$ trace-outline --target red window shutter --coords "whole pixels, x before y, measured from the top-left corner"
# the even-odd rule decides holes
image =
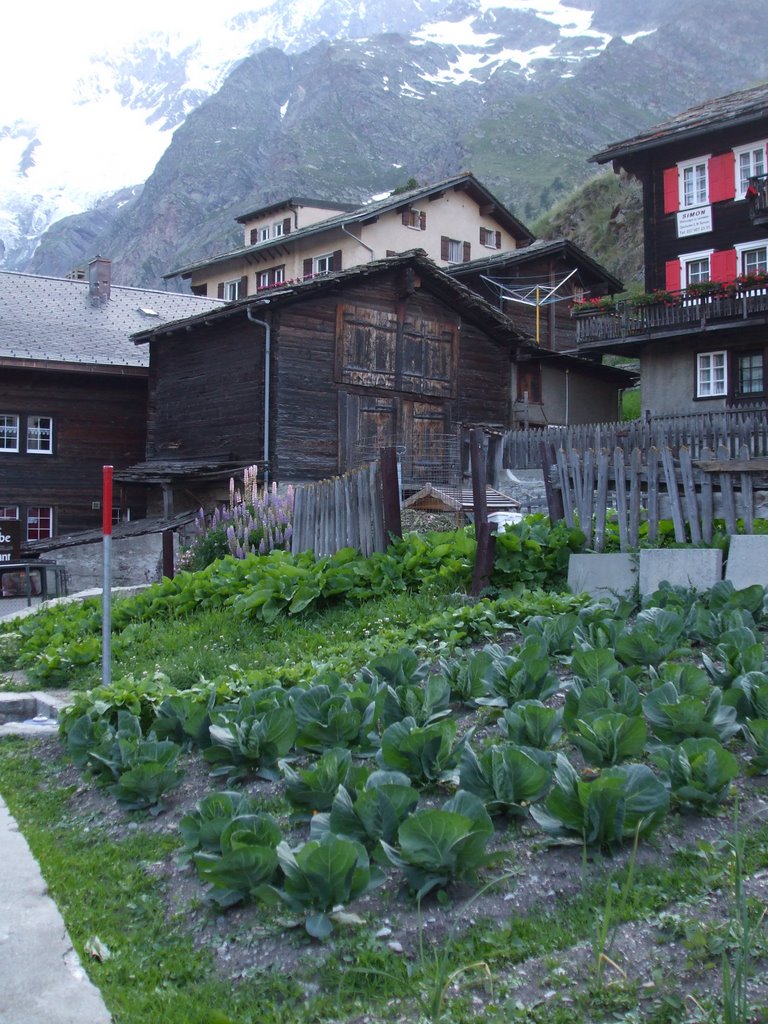
[[[224,296],[224,283],[220,282],[217,287],[217,297],[223,300]]]
[[[709,197],[711,203],[735,199],[735,174],[734,167],[735,159],[732,151],[710,158],[708,171],[709,177]]]
[[[245,298],[248,294],[248,279],[247,275],[243,275],[240,280],[239,298]]]
[[[497,230],[495,233],[495,245],[496,249],[501,249],[501,232]]]
[[[715,251],[710,258],[710,279],[717,282],[724,283],[732,283],[735,279],[737,275],[737,255],[734,249],[722,251]]]
[[[290,217],[284,219],[283,224],[283,233],[287,235],[291,233],[291,221]]]
[[[410,226],[410,210],[406,210],[401,213],[401,218],[403,226]]]
[[[419,215],[419,222],[420,220],[419,226],[422,231],[426,229],[426,211],[421,211]]]
[[[449,258],[449,239],[445,236],[441,236],[441,259],[447,261]]]
[[[666,289],[669,291],[679,291],[681,287],[681,276],[680,263],[678,259],[666,261],[665,270],[665,277]]]
[[[676,167],[666,168],[663,173],[664,199],[664,213],[676,212],[679,208],[678,172]]]
[[[469,262],[471,258],[471,247],[469,242],[463,242],[463,262]]]
[[[312,266],[313,268],[313,263],[311,257],[303,260],[303,278],[306,279],[311,278],[313,275]]]
[[[250,244],[253,245],[258,242],[258,229],[255,228],[250,230]]]
[[[334,271],[340,271],[342,268],[342,250],[336,250],[333,254],[333,261],[332,265]]]

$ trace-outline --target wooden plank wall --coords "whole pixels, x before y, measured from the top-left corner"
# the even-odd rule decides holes
[[[345,547],[354,547],[366,557],[376,551],[386,551],[387,541],[384,529],[382,497],[381,471],[378,463],[374,463],[342,476],[297,487],[294,493],[293,530],[291,551],[295,554],[309,549],[319,556],[333,554]]]
[[[604,551],[608,519],[616,519],[622,551],[637,549],[642,525],[647,522],[647,539],[657,540],[661,519],[672,520],[676,542],[711,543],[714,519],[724,519],[729,534],[737,531],[737,520],[742,520],[744,532],[753,533],[755,519],[768,518],[768,458],[753,457],[748,446],[744,444],[734,459],[728,446],[722,445],[716,450],[703,448],[696,459],[688,447],[682,446],[675,455],[670,447],[625,450],[621,448],[577,451],[560,448],[550,454],[552,488],[562,499],[563,518],[569,527],[577,526],[587,535],[587,546],[598,552]],[[550,503],[551,519],[560,519],[556,500]]]

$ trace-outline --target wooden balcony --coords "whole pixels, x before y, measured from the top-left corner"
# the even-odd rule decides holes
[[[683,334],[693,330],[703,330],[709,327],[737,325],[755,318],[765,319],[768,315],[768,284],[736,291],[732,294],[691,296],[684,292],[676,294],[671,302],[640,306],[627,302],[617,302],[615,309],[575,313],[577,344],[599,346],[616,343],[647,340],[667,334]]]

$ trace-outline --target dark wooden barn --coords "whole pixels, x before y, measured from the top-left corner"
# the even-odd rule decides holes
[[[444,444],[463,425],[479,423],[501,429],[509,424],[511,364],[522,342],[506,316],[415,251],[273,291],[268,300],[242,300],[201,316],[139,332],[133,340],[150,348],[150,386],[146,461],[120,476],[124,480],[160,483],[164,489],[166,514],[185,505],[205,503],[232,474],[246,465],[259,464],[269,479],[286,483],[324,479],[376,456],[382,443],[401,446],[407,482],[420,483]]]

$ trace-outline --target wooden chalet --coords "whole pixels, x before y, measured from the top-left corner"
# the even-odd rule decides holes
[[[504,314],[442,271],[419,250],[272,291],[268,299],[242,300],[190,319],[146,329],[134,336],[138,347],[149,346],[150,388],[146,460],[119,475],[124,482],[159,483],[164,493],[164,513],[223,497],[230,475],[248,465],[259,464],[269,479],[287,483],[322,480],[377,457],[380,445],[397,444],[401,449],[406,484],[417,487],[432,476],[434,456],[463,424],[483,424],[504,430],[509,424],[511,365],[525,344]]]
[[[72,532],[96,528],[101,524],[102,465],[110,464],[122,469],[143,457],[146,440],[148,355],[129,341],[132,333],[148,324],[155,325],[223,304],[214,299],[110,285],[110,261],[98,258],[90,264],[88,280],[59,279],[6,272],[0,274],[0,520],[17,534],[22,554],[28,545]],[[142,517],[146,510],[146,487],[133,484],[117,489],[112,513],[114,521]]]
[[[639,179],[643,185],[646,294],[639,300],[616,303],[614,308],[579,318],[577,340],[579,351],[625,353],[640,356],[643,411],[653,415],[710,411],[745,403],[764,402],[768,394],[766,358],[768,350],[768,84],[700,104],[632,138],[614,144],[592,157],[593,162],[610,163]]]

